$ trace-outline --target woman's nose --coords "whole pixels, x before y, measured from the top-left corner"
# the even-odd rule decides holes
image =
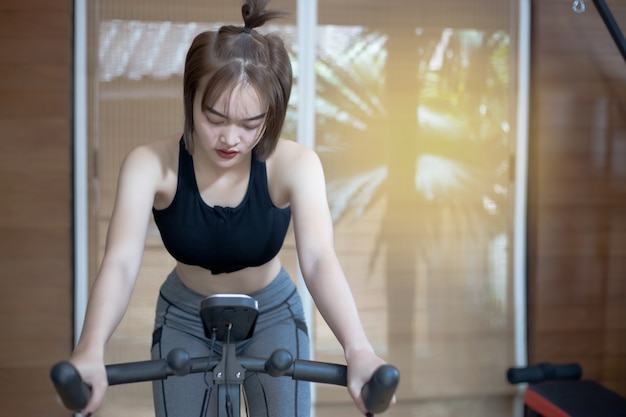
[[[221,142],[226,144],[231,147],[238,144],[240,141],[238,129],[234,125],[230,125],[224,127],[220,134],[220,138]]]

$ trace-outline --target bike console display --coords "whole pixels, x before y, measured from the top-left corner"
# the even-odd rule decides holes
[[[249,296],[240,294],[220,294],[206,297],[202,301],[200,305],[200,315],[203,322],[206,337],[210,339],[214,338],[219,341],[229,340],[231,342],[236,342],[248,339],[253,335],[254,329],[258,315],[258,301]]]

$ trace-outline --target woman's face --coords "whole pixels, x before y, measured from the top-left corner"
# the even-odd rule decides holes
[[[233,165],[242,160],[257,144],[263,131],[267,109],[263,106],[255,89],[246,83],[236,84],[233,89],[226,90],[212,107],[205,107],[202,102],[202,94],[197,92],[194,102],[193,112],[194,122],[194,149],[204,151],[211,160],[224,167]]]

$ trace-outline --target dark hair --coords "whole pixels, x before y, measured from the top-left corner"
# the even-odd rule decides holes
[[[212,107],[222,94],[232,89],[241,82],[249,84],[255,89],[262,102],[267,108],[267,112],[261,138],[255,148],[256,156],[263,161],[273,152],[277,144],[285,118],[292,85],[292,69],[287,51],[281,38],[274,34],[261,34],[253,29],[261,26],[269,20],[284,15],[283,11],[265,11],[268,0],[246,0],[242,8],[244,26],[223,26],[217,31],[205,31],[196,36],[187,53],[184,72],[183,85],[185,119],[184,132],[184,140],[188,151],[193,154],[193,102],[196,94],[202,94],[202,102],[204,107]],[[198,91],[201,81],[206,78],[207,82],[203,92]]]

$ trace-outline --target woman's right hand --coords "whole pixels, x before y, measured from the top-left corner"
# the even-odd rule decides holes
[[[91,354],[87,353],[75,352],[70,359],[70,363],[77,369],[84,383],[90,387],[91,391],[91,396],[86,407],[81,412],[84,417],[88,417],[100,407],[103,401],[108,386],[108,382],[103,357],[100,355]]]

